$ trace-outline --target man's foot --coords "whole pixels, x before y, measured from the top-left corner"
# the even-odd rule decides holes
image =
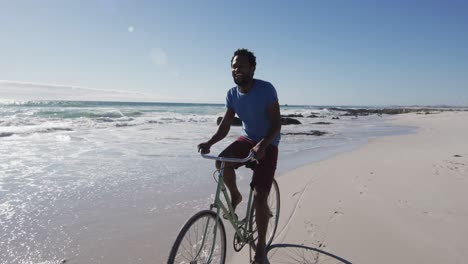
[[[240,193],[237,195],[232,197],[232,203],[233,211],[235,211],[236,207],[241,203],[242,199],[242,195]]]
[[[237,195],[232,197],[232,202],[231,204],[233,209],[233,213],[237,219],[237,215],[235,214],[235,210],[237,206],[241,203],[242,199],[242,195],[240,193],[238,194]],[[225,213],[223,216],[224,219],[228,219],[228,217]]]
[[[256,250],[254,258],[252,262],[252,264],[266,264],[266,250],[265,245],[261,245],[257,244]]]
[[[267,264],[266,260],[266,256],[262,258],[263,257],[257,257],[257,256],[256,254],[254,258],[251,263],[252,264]]]

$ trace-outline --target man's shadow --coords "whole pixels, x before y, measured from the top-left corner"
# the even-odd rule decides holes
[[[340,263],[348,264],[352,264],[351,262],[344,259],[331,253],[327,252],[322,249],[300,245],[290,244],[273,244],[267,248],[267,258],[269,264],[279,264],[283,263],[294,264],[342,264]]]

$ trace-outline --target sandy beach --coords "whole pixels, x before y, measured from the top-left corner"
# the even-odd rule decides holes
[[[415,134],[378,138],[353,151],[338,155],[330,159],[308,165],[278,176],[281,193],[281,215],[276,237],[268,254],[270,263],[454,263],[466,263],[468,259],[468,139],[468,112],[443,112],[428,115],[411,113],[398,115],[391,119],[392,123],[417,127]],[[230,252],[230,263],[249,263],[248,248],[237,254]]]

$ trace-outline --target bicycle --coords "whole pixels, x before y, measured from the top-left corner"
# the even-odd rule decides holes
[[[213,204],[211,204],[209,210],[202,210],[191,217],[182,227],[172,247],[168,260],[168,264],[219,264],[225,263],[226,253],[226,232],[222,219],[223,217],[230,222],[235,231],[233,241],[234,251],[239,252],[247,243],[255,251],[257,237],[255,219],[255,210],[252,205],[253,201],[253,188],[250,189],[245,218],[239,220],[237,216],[233,211],[232,204],[224,183],[223,177],[225,162],[240,163],[244,163],[252,160],[255,153],[251,152],[249,156],[243,159],[228,158],[213,156],[202,154],[202,158],[221,161],[220,169],[214,172],[218,172],[217,188]],[[268,199],[271,215],[268,226],[267,233],[267,247],[271,244],[277,228],[280,210],[280,197],[279,188],[276,180],[273,180],[272,188]],[[220,197],[222,192],[227,204],[224,204]]]

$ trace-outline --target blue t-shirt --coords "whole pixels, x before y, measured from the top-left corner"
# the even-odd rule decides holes
[[[234,111],[242,121],[243,126],[242,135],[255,142],[258,142],[266,136],[271,126],[271,123],[268,116],[268,107],[273,103],[278,101],[276,90],[271,83],[262,80],[254,79],[254,83],[251,89],[248,93],[241,93],[237,86],[230,89],[227,94],[226,101],[226,107]],[[272,144],[276,146],[279,144],[280,138],[280,132],[273,141]]]

